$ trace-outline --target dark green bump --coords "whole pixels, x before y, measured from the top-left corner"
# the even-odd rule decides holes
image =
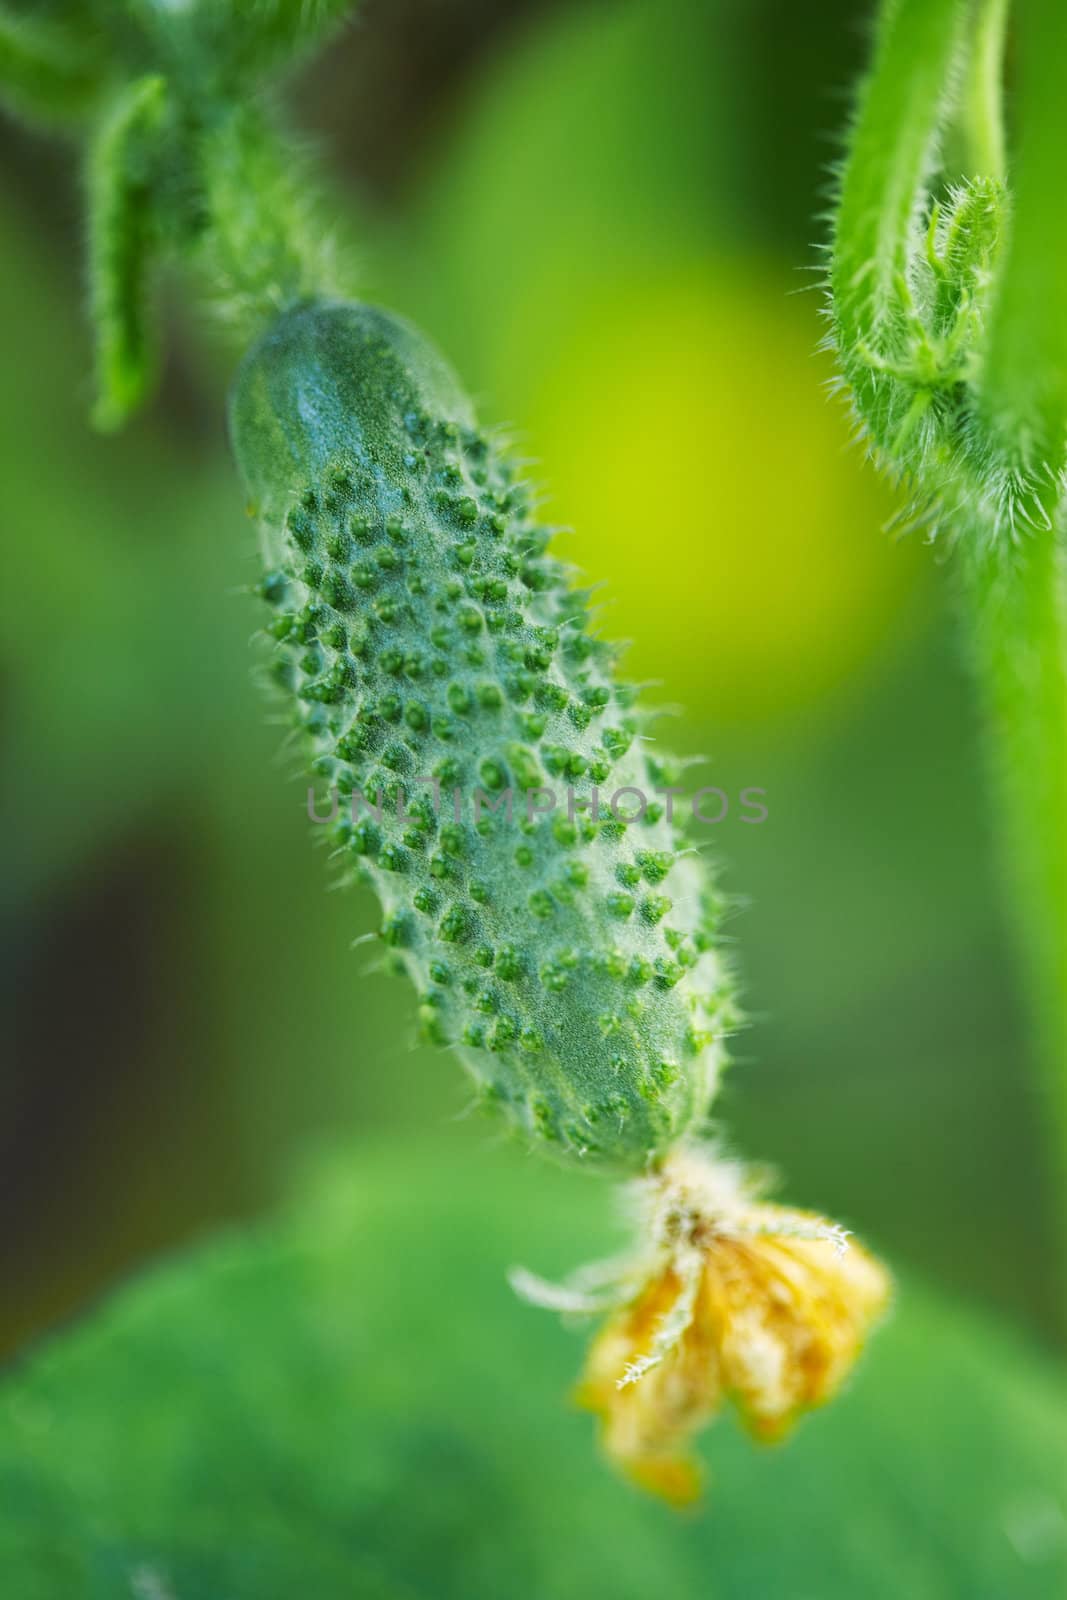
[[[519,1032],[519,1026],[514,1017],[504,1013],[499,1016],[494,1024],[490,1041],[491,1048],[499,1051],[504,1049],[518,1038]]]
[[[419,1037],[423,1042],[437,1046],[445,1046],[450,1042],[445,1025],[438,1011],[430,1005],[422,1004],[418,1010]]]
[[[466,836],[462,825],[450,822],[442,825],[440,829],[439,836],[441,847],[451,856],[460,857],[466,852]]]
[[[504,945],[499,950],[496,961],[496,972],[503,981],[514,981],[522,976],[523,965],[520,953],[513,945]]]
[[[439,936],[447,943],[461,943],[470,937],[472,926],[470,913],[462,905],[454,904],[445,914],[439,926]]]
[[[537,701],[540,706],[555,713],[563,713],[569,705],[569,697],[565,689],[560,685],[550,680],[540,681],[537,687]]]
[[[287,531],[292,541],[298,548],[306,553],[314,547],[315,541],[315,529],[312,520],[302,508],[290,512],[287,522]]]
[[[559,993],[568,987],[572,977],[566,966],[557,960],[551,960],[542,964],[538,975],[543,986],[552,993]]]
[[[406,946],[410,938],[410,927],[408,919],[403,912],[395,912],[386,916],[381,926],[380,933],[382,939],[386,945],[394,948]]]
[[[479,764],[479,777],[482,787],[489,792],[499,792],[507,786],[508,776],[505,767],[498,761],[494,759],[486,759]]]
[[[623,891],[612,891],[605,898],[605,905],[609,915],[618,919],[626,919],[633,913],[635,903],[633,896]]]
[[[652,895],[643,899],[640,906],[640,915],[645,922],[651,925],[657,924],[672,908],[672,902],[668,897],[660,895]]]
[[[633,955],[625,971],[625,979],[639,989],[644,984],[651,982],[656,974],[656,969],[648,959],[642,955]]]
[[[625,976],[627,969],[627,958],[625,952],[616,946],[610,946],[605,949],[597,951],[592,958],[595,966],[607,976],[616,981],[621,981]]]
[[[526,869],[530,867],[534,864],[535,858],[534,852],[529,845],[521,844],[515,848],[513,859],[518,867]]]
[[[663,851],[638,851],[636,858],[637,863],[647,882],[655,886],[662,882],[667,875],[673,863],[673,858],[670,853]]]

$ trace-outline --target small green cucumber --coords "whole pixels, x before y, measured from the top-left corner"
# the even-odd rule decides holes
[[[283,313],[243,360],[231,401],[231,439],[261,532],[275,673],[312,745],[312,771],[340,797],[332,829],[339,849],[376,892],[384,913],[381,936],[416,985],[422,1035],[457,1050],[485,1097],[537,1142],[635,1171],[705,1123],[735,1013],[732,985],[715,944],[716,895],[699,857],[684,850],[665,790],[678,781],[676,768],[641,737],[650,717],[615,675],[615,651],[589,633],[587,603],[557,559],[504,450],[477,428],[469,401],[443,359],[415,328],[381,309],[315,300]]]

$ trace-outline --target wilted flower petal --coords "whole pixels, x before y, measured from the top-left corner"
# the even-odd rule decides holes
[[[690,1502],[699,1492],[699,1472],[687,1449],[689,1438],[730,1399],[750,1430],[764,1441],[782,1437],[804,1411],[832,1397],[850,1371],[869,1329],[886,1308],[891,1285],[886,1271],[842,1231],[815,1215],[760,1202],[754,1197],[743,1170],[700,1150],[674,1156],[658,1176],[643,1181],[643,1200],[653,1244],[642,1286],[608,1321],[592,1345],[578,1399],[601,1418],[606,1450],[636,1481],[674,1503]]]

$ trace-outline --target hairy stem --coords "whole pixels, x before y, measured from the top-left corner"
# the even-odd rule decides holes
[[[1006,173],[1006,156],[1003,114],[1003,59],[1010,0],[978,0],[972,25],[969,57],[961,88],[957,120],[967,153],[969,170],[974,175],[1004,180]]]
[[[1058,0],[1024,0],[1019,9],[1019,146],[1015,166],[1015,219],[981,377],[981,396],[994,431],[1037,482],[1033,518],[1040,526],[1022,532],[1017,545],[964,542],[965,603],[971,626],[973,659],[987,715],[988,749],[1003,821],[1003,848],[1038,1056],[1044,1065],[1045,1115],[1067,1220],[1067,551],[1062,497],[1067,431],[1067,221],[1063,204],[1063,157],[1067,135],[1061,68],[1067,56],[1067,11]],[[973,162],[989,159],[999,139],[999,114],[991,107],[985,127],[974,126]],[[990,57],[986,66],[990,79],[999,79],[999,65]],[[990,15],[1002,9],[998,2],[985,7]]]
[[[1043,1069],[1041,1091],[1052,1166],[1067,1207],[1067,564],[1062,529],[1055,535],[1031,536],[1017,549],[990,548],[979,541],[962,541],[963,600],[973,662],[985,715],[987,757],[1000,814],[1001,854],[1022,966],[1023,991],[1029,1007],[1034,1052]]]
[[[326,225],[319,184],[302,152],[282,137],[261,102],[208,109],[188,140],[195,157],[198,200],[203,212],[199,230],[191,229],[185,243],[203,274],[206,292],[247,343],[281,310],[304,299],[343,292],[334,259],[333,230]]]

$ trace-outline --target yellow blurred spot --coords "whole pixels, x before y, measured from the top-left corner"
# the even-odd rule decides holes
[[[821,332],[815,295],[789,296],[787,283],[766,271],[715,263],[601,290],[582,305],[582,320],[527,354],[537,385],[525,415],[539,473],[550,493],[548,516],[576,530],[556,545],[593,580],[606,579],[605,633],[635,640],[626,668],[635,676],[667,679],[667,696],[720,722],[788,714],[842,688],[902,624],[923,563],[918,538],[895,543],[882,529],[896,502],[858,450],[847,450],[848,425],[840,403],[829,402],[822,387],[833,367],[813,351]]]

